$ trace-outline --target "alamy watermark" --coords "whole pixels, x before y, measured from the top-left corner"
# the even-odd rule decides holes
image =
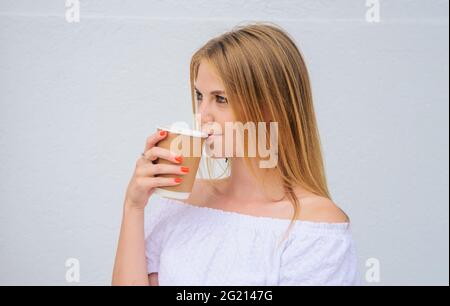
[[[202,137],[193,137],[192,151],[189,137],[185,137],[182,133],[173,139],[170,146],[170,151],[185,156],[201,157],[204,154],[209,157],[217,157],[223,154],[227,157],[256,157],[257,153],[260,158],[259,165],[260,168],[273,168],[277,166],[278,160],[278,122],[269,122],[270,144],[267,143],[267,122],[248,122],[244,123],[240,122],[225,122],[223,129],[221,124],[215,122],[208,125],[207,131],[202,131],[214,136],[211,141],[205,141],[205,148],[204,152],[201,145]],[[184,122],[176,122],[169,127],[170,130],[177,131],[190,130],[188,124]],[[223,142],[219,140],[218,136],[224,140],[224,148]],[[247,137],[244,136],[247,131]]]
[[[366,0],[366,7],[368,7],[367,11],[366,12],[365,18],[368,23],[379,23],[381,20],[380,11],[381,3],[380,5],[380,0]]]
[[[74,258],[68,258],[65,262],[66,271],[65,275],[65,279],[67,283],[79,283],[80,281],[80,263],[78,259]]]
[[[379,283],[381,280],[380,262],[379,259],[375,258],[371,258],[367,259],[365,264],[367,269],[365,275],[365,281],[368,283]]]
[[[68,23],[76,23],[80,22],[80,1],[78,0],[66,0],[65,5],[66,9],[65,14],[65,18]]]

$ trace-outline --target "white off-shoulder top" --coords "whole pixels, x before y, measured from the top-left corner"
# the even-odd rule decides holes
[[[254,216],[187,204],[179,200],[163,198],[158,196],[152,202],[146,215],[145,228],[147,268],[149,273],[158,272],[159,285],[254,285],[259,286],[274,285],[358,285],[357,260],[349,223],[322,223],[297,220],[288,235],[286,235],[290,220]]]

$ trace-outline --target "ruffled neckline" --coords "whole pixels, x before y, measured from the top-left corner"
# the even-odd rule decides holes
[[[271,227],[278,227],[281,229],[286,229],[290,224],[292,220],[286,219],[263,216],[258,216],[240,213],[233,211],[228,211],[204,206],[200,206],[184,202],[180,200],[169,198],[161,197],[162,200],[172,205],[182,208],[197,212],[201,214],[205,214],[216,217],[229,218],[233,219],[240,223],[245,223],[249,225],[260,225],[264,227],[270,226]],[[347,222],[337,223],[319,222],[300,220],[293,220],[293,229],[298,229],[304,231],[319,233],[339,234],[343,234],[350,231],[350,223]]]

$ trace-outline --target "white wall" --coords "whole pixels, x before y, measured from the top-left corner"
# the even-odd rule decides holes
[[[316,107],[330,186],[335,201],[350,214],[358,247],[362,274],[368,257],[376,257],[381,263],[381,284],[449,284],[448,168],[449,111],[448,0],[411,0],[381,1],[381,23],[367,23],[365,0],[334,1],[330,0],[208,1],[81,0],[81,19],[79,23],[65,22],[65,0],[0,0],[0,284],[65,284],[65,261],[72,256],[80,260],[82,285],[109,284],[121,216],[121,208],[126,186],[147,135],[153,132],[154,124],[180,120],[190,120],[189,63],[191,54],[210,38],[240,23],[252,20],[277,22],[293,36],[304,53],[312,75]]]

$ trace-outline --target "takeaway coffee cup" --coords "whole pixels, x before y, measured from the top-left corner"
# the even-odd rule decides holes
[[[157,143],[157,147],[165,148],[178,155],[183,155],[182,163],[177,165],[188,167],[190,172],[181,176],[174,174],[159,174],[154,176],[171,178],[182,177],[183,181],[179,184],[175,186],[168,186],[155,188],[154,193],[155,193],[163,197],[183,200],[188,198],[191,192],[196,176],[201,158],[204,143],[209,134],[198,130],[172,127],[158,126],[157,128],[158,132],[163,130],[167,131],[168,135],[164,139]],[[159,158],[153,163],[170,164],[174,165],[171,161]]]

